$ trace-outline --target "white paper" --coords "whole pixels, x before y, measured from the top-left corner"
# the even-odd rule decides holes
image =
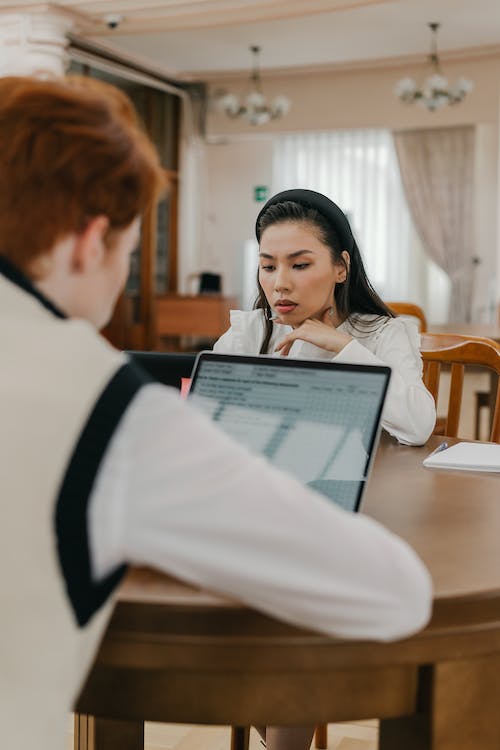
[[[500,472],[500,444],[475,442],[460,442],[444,450],[429,455],[423,462],[423,466],[435,468],[467,470],[491,472]]]

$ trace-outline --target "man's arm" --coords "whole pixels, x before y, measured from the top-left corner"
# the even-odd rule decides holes
[[[403,637],[422,628],[429,618],[432,594],[429,574],[409,545],[366,516],[347,513],[231,440],[206,418],[181,401],[176,392],[155,384],[144,388],[129,407],[103,461],[91,499],[89,523],[93,571],[100,578],[122,561],[150,565],[194,584],[228,595],[285,621],[342,637],[387,640]]]

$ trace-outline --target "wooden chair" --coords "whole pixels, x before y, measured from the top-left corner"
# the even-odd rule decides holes
[[[421,352],[424,363],[424,383],[437,402],[441,369],[442,364],[447,364],[451,366],[451,372],[450,393],[447,412],[443,428],[443,434],[452,437],[457,437],[459,423],[465,367],[469,365],[473,365],[486,367],[500,376],[500,346],[492,340],[479,337],[426,333],[421,335]],[[500,379],[499,377],[496,393],[496,404],[492,424],[490,440],[494,442],[500,442]]]
[[[500,376],[500,347],[495,341],[485,338],[443,334],[426,333],[427,324],[424,313],[418,306],[407,303],[387,303],[395,313],[412,315],[419,318],[421,325],[421,351],[424,364],[424,382],[436,401],[438,395],[441,365],[445,363],[451,365],[451,379],[448,412],[445,420],[438,420],[438,433],[457,438],[465,365],[481,365],[489,368]],[[496,406],[492,426],[490,441],[500,442],[500,378],[499,376],[496,398]],[[327,724],[317,725],[315,736],[315,745],[318,750],[325,750],[327,746]]]
[[[397,315],[411,316],[419,320],[420,333],[423,333],[427,331],[427,322],[425,314],[422,308],[414,303],[402,302],[387,302],[387,306]]]

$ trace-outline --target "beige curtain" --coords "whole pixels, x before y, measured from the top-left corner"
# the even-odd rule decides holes
[[[406,197],[416,229],[430,257],[450,276],[451,283],[450,320],[458,322],[469,321],[471,316],[474,265],[473,230],[473,181],[475,129],[471,126],[405,131],[393,133]]]

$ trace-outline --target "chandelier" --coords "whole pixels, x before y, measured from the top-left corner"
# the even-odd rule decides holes
[[[400,80],[393,91],[403,102],[408,103],[417,102],[431,111],[438,109],[448,104],[450,105],[458,103],[463,100],[465,96],[473,87],[473,83],[469,80],[462,77],[452,84],[449,84],[448,80],[443,74],[437,50],[437,34],[440,24],[436,22],[428,23],[431,33],[431,49],[428,60],[429,74],[420,86],[413,78],[407,77]]]
[[[262,90],[262,84],[259,63],[260,46],[253,46],[249,47],[253,57],[253,67],[248,86],[248,92],[241,101],[236,95],[227,93],[216,96],[216,108],[232,118],[241,118],[246,120],[252,125],[262,125],[272,120],[286,115],[291,107],[290,102],[286,96],[277,96],[268,102]]]

